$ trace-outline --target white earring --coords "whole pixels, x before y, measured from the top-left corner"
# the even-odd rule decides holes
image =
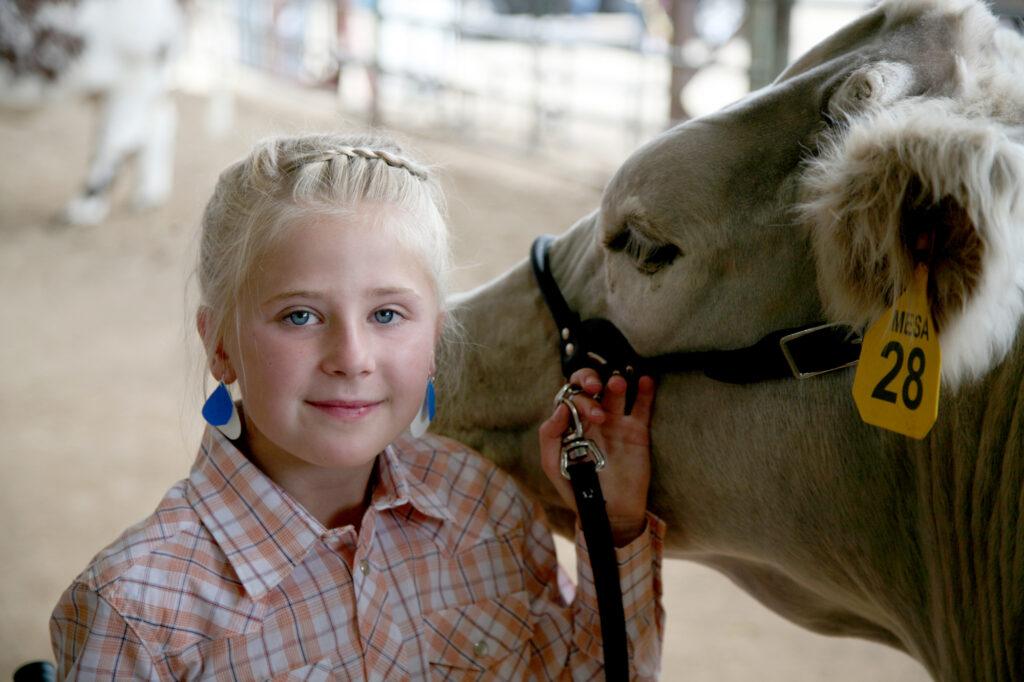
[[[422,437],[427,430],[436,413],[436,398],[433,377],[429,377],[423,402],[419,411],[409,427],[410,433],[416,438]]]

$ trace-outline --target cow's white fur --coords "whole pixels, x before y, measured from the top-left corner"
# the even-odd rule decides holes
[[[892,21],[902,21],[909,18],[913,19],[923,14],[928,13],[958,14],[977,9],[977,3],[972,0],[889,0],[885,5],[886,15]]]
[[[1024,308],[1024,199],[1019,188],[1024,187],[1024,147],[1007,136],[1007,131],[960,115],[961,107],[951,100],[908,103],[856,119],[809,170],[804,181],[810,198],[804,210],[813,237],[821,290],[832,317],[859,325],[875,320],[892,301],[877,297],[879,288],[895,295],[909,283],[913,265],[909,247],[900,240],[900,210],[911,180],[921,181],[925,195],[936,201],[949,195],[967,210],[984,246],[977,287],[966,295],[967,305],[954,313],[940,332],[944,378],[954,384],[965,378],[976,378],[1001,359],[1015,338]],[[862,259],[855,271],[880,276],[886,285],[867,287],[851,278],[851,259]],[[837,232],[852,232],[837,240]]]

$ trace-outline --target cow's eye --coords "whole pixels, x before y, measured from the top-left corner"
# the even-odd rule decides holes
[[[609,250],[623,253],[633,260],[637,268],[645,274],[652,274],[671,264],[681,253],[677,246],[655,240],[628,225],[606,240],[606,245]]]

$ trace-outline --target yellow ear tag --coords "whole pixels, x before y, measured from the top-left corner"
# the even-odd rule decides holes
[[[926,266],[918,265],[912,284],[896,301],[867,331],[864,337],[853,385],[853,396],[863,422],[918,439],[925,438],[937,418],[940,387],[941,353],[927,295],[928,271]]]

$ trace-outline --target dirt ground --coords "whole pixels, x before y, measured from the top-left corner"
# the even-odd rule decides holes
[[[31,118],[0,117],[0,298],[6,313],[0,336],[0,424],[5,462],[0,491],[0,557],[0,677],[6,679],[21,661],[50,657],[47,621],[58,595],[99,549],[152,510],[166,489],[188,473],[200,432],[200,371],[191,320],[193,301],[186,293],[200,211],[220,169],[268,132],[353,126],[325,107],[312,107],[285,96],[239,101],[231,135],[214,139],[204,132],[205,100],[182,94],[175,191],[167,207],[141,214],[127,209],[129,186],[119,182],[114,213],[104,225],[92,228],[57,227],[51,219],[79,185],[95,118],[81,103],[52,107]],[[667,623],[663,679],[692,681],[926,681],[921,667],[905,655],[870,643],[812,635],[774,616],[717,574],[691,563],[668,561],[665,568]],[[440,165],[445,176],[456,236],[459,290],[481,283],[524,257],[535,234],[561,231],[595,205],[608,168],[580,174],[538,159],[444,140],[408,137],[423,156]]]

